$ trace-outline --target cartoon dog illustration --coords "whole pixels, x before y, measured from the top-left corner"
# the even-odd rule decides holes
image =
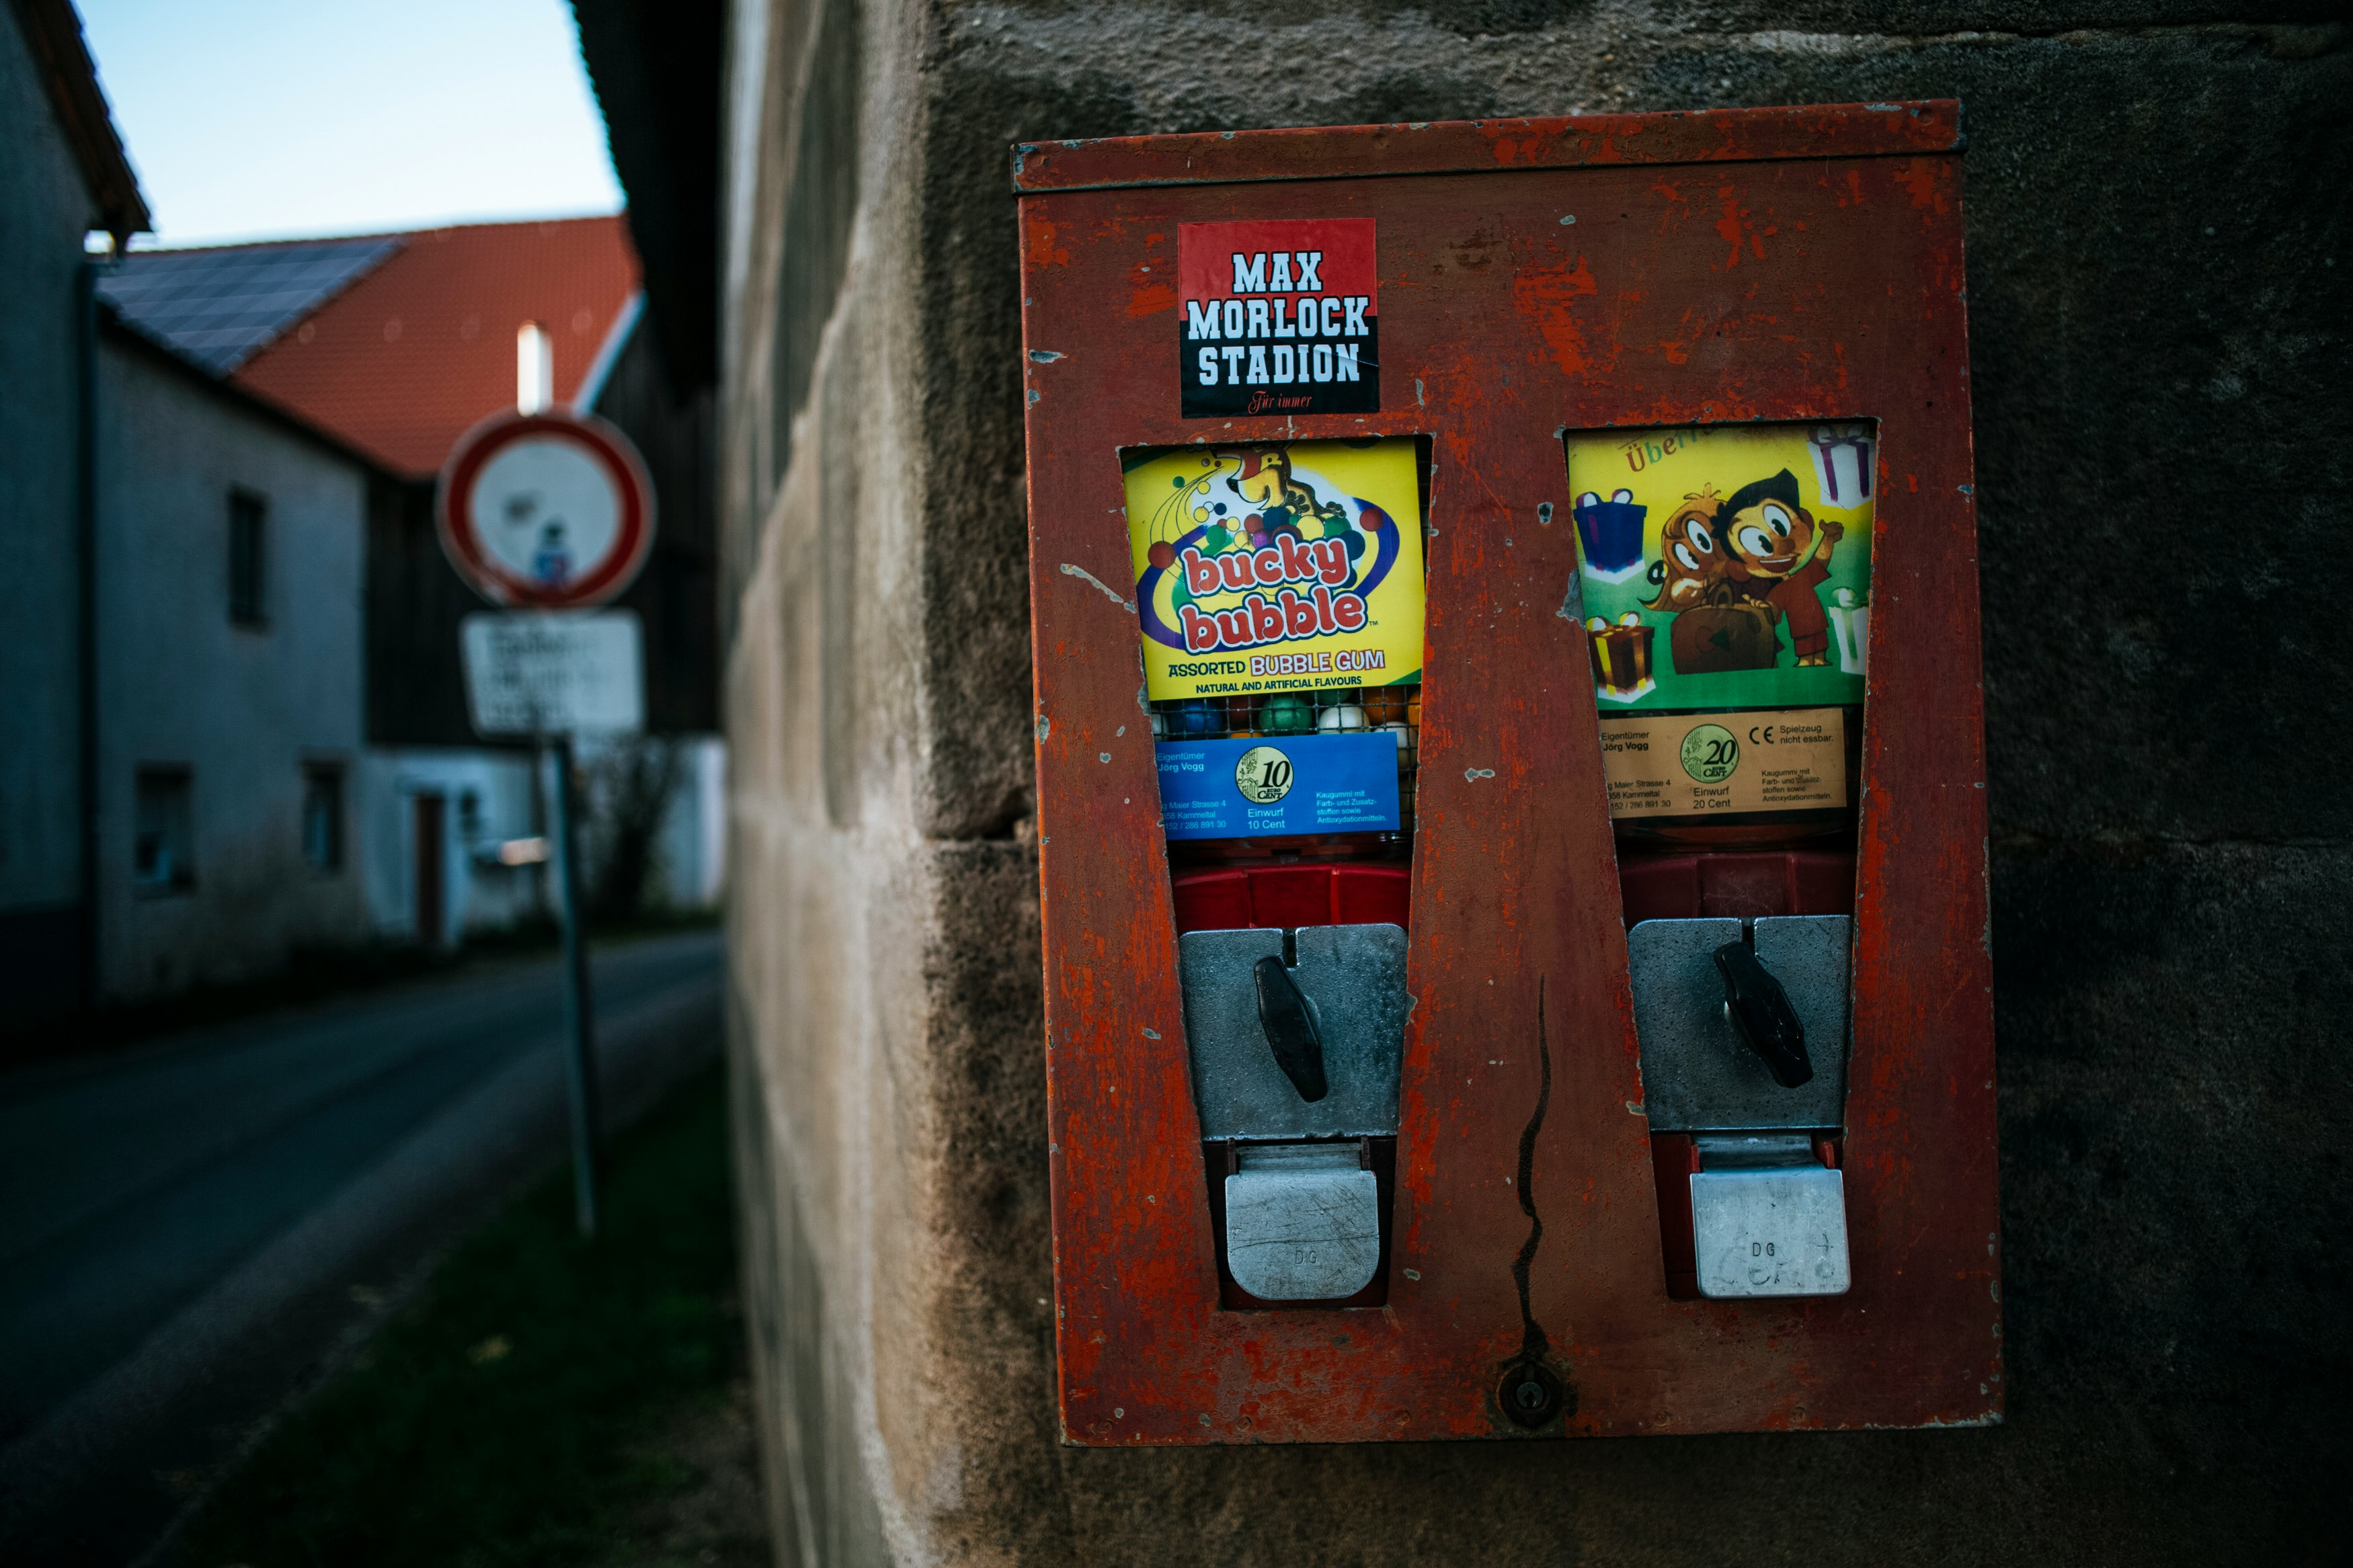
[[[1335,503],[1323,500],[1309,485],[1294,478],[1289,451],[1280,447],[1217,449],[1217,456],[1237,459],[1240,471],[1227,477],[1227,487],[1254,510],[1245,521],[1246,527],[1254,521],[1263,526],[1248,528],[1250,531],[1305,537],[1301,527],[1311,519],[1320,522],[1319,537],[1329,537],[1346,531],[1346,512]]]
[[[1725,558],[1715,541],[1713,526],[1721,500],[1713,486],[1706,486],[1687,496],[1662,524],[1661,558],[1651,565],[1647,577],[1658,592],[1641,606],[1658,613],[1673,614],[1702,605],[1728,604],[1736,595],[1725,581]]]
[[[1801,506],[1798,480],[1786,468],[1774,477],[1751,482],[1733,493],[1715,513],[1714,532],[1727,579],[1738,597],[1771,605],[1786,618],[1796,664],[1800,667],[1826,665],[1830,623],[1815,592],[1828,578],[1834,546],[1843,537],[1843,526],[1833,520],[1817,521]]]

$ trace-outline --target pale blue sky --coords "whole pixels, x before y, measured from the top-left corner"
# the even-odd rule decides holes
[[[623,204],[607,152],[602,123],[580,61],[571,9],[559,0],[78,0],[101,80],[155,221],[154,243],[169,245],[382,231],[460,221],[612,212]]]

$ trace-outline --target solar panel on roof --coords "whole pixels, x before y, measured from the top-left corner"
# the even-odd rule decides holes
[[[397,237],[346,240],[312,241],[180,251],[132,251],[99,282],[99,292],[126,321],[216,374],[225,376],[335,294],[401,248]]]

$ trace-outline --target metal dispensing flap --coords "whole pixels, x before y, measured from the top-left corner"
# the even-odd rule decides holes
[[[1370,1283],[1378,1267],[1381,1228],[1377,1177],[1360,1165],[1357,1145],[1346,1143],[1252,1145],[1239,1152],[1239,1170],[1226,1178],[1227,1258],[1235,1283],[1252,1295],[1267,1300],[1332,1300],[1352,1296]]]
[[[1278,1062],[1262,1019],[1255,968],[1261,959],[1282,956],[1284,932],[1274,928],[1182,932],[1177,948],[1194,1090],[1204,1139],[1261,1140],[1393,1135],[1397,1130],[1405,1001],[1406,932],[1395,924],[1378,923],[1301,928],[1294,933],[1295,964],[1287,974],[1308,1003],[1321,1043],[1328,1092],[1315,1102],[1306,1101]]]
[[[1719,1299],[1841,1295],[1851,1288],[1852,1277],[1841,1173],[1820,1165],[1804,1133],[1739,1137],[1701,1135],[1697,1140],[1703,1170],[1689,1176],[1698,1284],[1704,1296]]]
[[[1628,933],[1630,975],[1648,1120],[1652,1131],[1838,1127],[1844,1120],[1852,918],[1847,916],[1762,917],[1753,922],[1755,955],[1780,984],[1803,1024],[1813,1079],[1794,1089],[1783,1087],[1760,1058],[1744,1044],[1726,1013],[1725,982],[1712,956],[1718,947],[1743,941],[1742,921],[1734,918],[1639,921]]]

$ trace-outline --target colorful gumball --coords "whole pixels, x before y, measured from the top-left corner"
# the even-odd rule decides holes
[[[1318,717],[1318,731],[1334,732],[1363,731],[1368,727],[1366,712],[1361,706],[1352,703],[1341,703],[1324,710]]]
[[[1259,725],[1262,732],[1274,735],[1313,733],[1316,727],[1316,717],[1312,701],[1295,693],[1282,693],[1269,698],[1260,708]]]
[[[1212,734],[1223,728],[1223,713],[1218,707],[1207,700],[1197,699],[1187,701],[1170,716],[1171,727],[1179,736],[1199,736]]]
[[[1148,547],[1147,559],[1152,568],[1166,572],[1176,564],[1176,555],[1175,545],[1166,541],[1155,541]]]

